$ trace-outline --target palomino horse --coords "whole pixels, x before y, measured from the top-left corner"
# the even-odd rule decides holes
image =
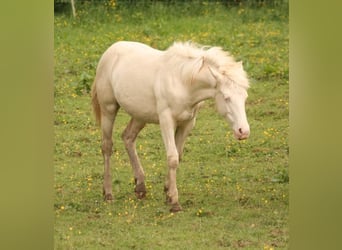
[[[99,62],[94,83],[92,87],[92,105],[97,120],[101,126],[102,132],[102,152],[104,159],[104,180],[103,189],[105,200],[113,200],[110,167],[110,158],[112,154],[112,132],[115,118],[120,106],[130,115],[131,119],[122,136],[133,169],[135,180],[135,192],[138,198],[143,198],[146,194],[144,171],[137,154],[135,143],[138,134],[144,127],[146,123],[159,123],[163,140],[167,154],[168,173],[165,184],[165,192],[172,212],[180,211],[181,207],[178,201],[178,192],[176,184],[176,171],[182,156],[185,139],[194,125],[200,102],[210,98],[215,98],[218,112],[229,121],[232,126],[235,137],[240,140],[245,139],[249,136],[250,130],[245,111],[245,104],[249,83],[241,62],[237,62],[219,47],[199,47],[191,43],[175,43],[165,51],[157,50],[141,43],[120,41],[114,44],[105,51]]]

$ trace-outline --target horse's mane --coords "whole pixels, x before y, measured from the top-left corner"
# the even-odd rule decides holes
[[[212,66],[218,69],[226,69],[224,68],[230,69],[228,76],[233,79],[240,79],[237,81],[233,81],[237,84],[245,88],[249,88],[249,81],[248,83],[246,72],[245,74],[244,70],[242,76],[240,71],[235,73],[231,68],[236,68],[237,63],[233,57],[229,52],[225,51],[220,47],[202,46],[192,42],[176,42],[166,50],[166,56],[170,58],[176,56],[187,59],[194,59],[203,57],[206,62]]]

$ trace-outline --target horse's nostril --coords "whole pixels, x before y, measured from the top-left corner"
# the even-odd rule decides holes
[[[242,134],[243,133],[241,128],[239,128],[239,132]]]

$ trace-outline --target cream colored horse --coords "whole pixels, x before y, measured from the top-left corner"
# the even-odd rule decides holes
[[[105,200],[113,200],[110,167],[110,158],[112,154],[112,133],[114,121],[120,106],[130,115],[131,119],[122,136],[133,170],[136,184],[135,191],[138,198],[143,198],[146,194],[143,169],[137,154],[135,143],[138,134],[144,127],[146,123],[156,123],[160,125],[161,132],[167,155],[168,173],[165,184],[165,189],[167,200],[171,205],[171,212],[182,210],[178,200],[178,192],[176,184],[176,171],[182,156],[185,139],[194,125],[200,102],[210,98],[215,98],[219,113],[231,123],[235,137],[240,140],[245,139],[249,136],[250,130],[245,111],[245,104],[249,83],[241,62],[237,62],[219,47],[199,47],[190,43],[175,43],[165,51],[157,50],[141,43],[121,41],[114,44],[104,52],[99,62],[94,83],[92,87],[92,101],[94,112],[102,130],[102,152],[104,159],[104,181],[103,188]]]

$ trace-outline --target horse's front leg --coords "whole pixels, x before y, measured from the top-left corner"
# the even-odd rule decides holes
[[[185,141],[186,138],[195,125],[196,121],[196,117],[198,112],[201,105],[201,102],[194,107],[193,113],[193,117],[189,120],[185,121],[178,126],[176,130],[175,137],[175,141],[179,156],[179,157],[180,162],[182,158]]]
[[[167,202],[172,205],[171,206],[170,212],[178,212],[182,209],[178,201],[178,192],[176,182],[176,171],[179,164],[179,156],[176,145],[175,140],[175,132],[176,124],[171,114],[170,110],[165,110],[159,117],[161,131],[164,144],[166,149],[167,157],[168,173],[165,185],[165,190],[167,198]]]
[[[175,135],[175,141],[177,149],[179,156],[179,161],[181,161],[183,155],[183,151],[186,137],[187,137],[194,126],[195,124],[195,118],[192,118],[194,119],[185,122],[181,125],[177,127]]]

